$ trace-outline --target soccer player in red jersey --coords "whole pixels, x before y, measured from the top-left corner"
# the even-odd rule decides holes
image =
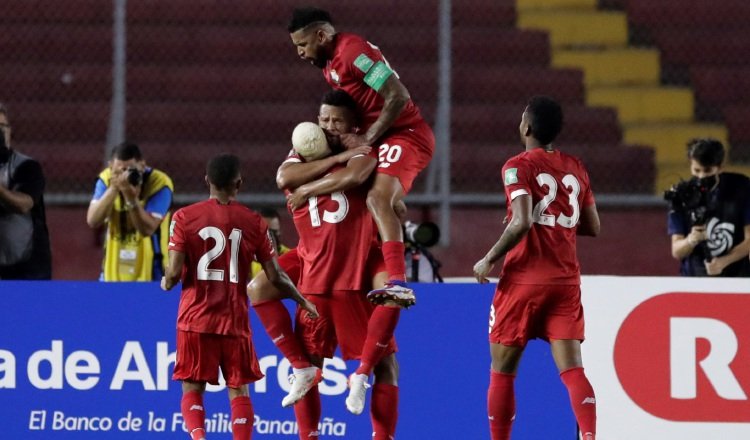
[[[409,191],[417,174],[429,164],[434,150],[435,140],[431,128],[424,120],[405,87],[377,47],[356,34],[335,32],[329,12],[315,8],[299,8],[294,10],[288,30],[299,57],[322,69],[326,81],[334,88],[346,91],[357,103],[357,115],[362,125],[363,133],[342,134],[341,141],[348,148],[364,145],[377,146],[379,161],[376,176],[367,197],[367,205],[375,220],[383,242],[382,251],[389,279],[386,285],[369,293],[370,300],[381,305],[387,298],[408,307],[415,302],[414,292],[406,286],[403,233],[397,210],[399,203]]]
[[[286,274],[279,268],[265,222],[257,214],[235,201],[236,195],[242,182],[239,159],[235,156],[224,154],[212,158],[208,163],[206,180],[210,188],[210,199],[182,208],[176,212],[170,225],[169,261],[165,276],[161,280],[162,290],[169,290],[182,278],[182,289],[177,320],[177,353],[173,379],[182,381],[183,396],[181,404],[182,414],[192,440],[205,439],[203,395],[207,383],[218,384],[218,371],[220,367],[226,380],[231,407],[233,439],[251,439],[254,413],[249,397],[247,385],[262,377],[252,342],[248,318],[248,301],[245,288],[247,284],[251,260],[256,259],[260,262],[267,277],[276,288],[300,302],[315,317],[315,308],[302,297]]]
[[[300,278],[297,287],[320,307],[321,319],[313,323],[298,314],[298,330],[303,342],[282,336],[291,333],[291,323],[281,325],[287,318],[280,316],[273,320],[268,316],[261,319],[279,348],[292,363],[308,356],[319,366],[324,357],[331,357],[338,342],[346,359],[360,358],[360,367],[350,380],[351,390],[346,402],[350,411],[359,415],[363,410],[369,375],[374,370],[376,382],[373,387],[372,408],[373,436],[377,439],[387,439],[395,433],[398,403],[397,368],[394,352],[393,336],[400,306],[394,303],[372,307],[360,292],[364,286],[369,286],[371,277],[387,280],[379,250],[374,246],[375,228],[365,204],[367,188],[362,186],[369,178],[378,161],[374,155],[363,150],[344,165],[334,155],[315,161],[308,161],[293,152],[280,168],[277,179],[281,188],[300,186],[288,197],[301,238],[297,250],[303,261],[288,261],[285,254],[281,263],[295,266]],[[356,105],[344,91],[335,90],[324,95],[320,110],[319,123],[332,136],[353,131]],[[316,432],[321,410],[317,388],[313,385],[307,395],[293,395],[298,380],[307,381],[304,371],[294,370],[296,376],[286,403],[294,403],[291,397],[303,399],[294,407],[300,429],[300,439]],[[263,309],[277,297],[268,287],[262,275],[253,280],[249,289],[253,298],[261,296]],[[378,324],[384,321],[394,322],[393,328]],[[261,311],[253,300],[256,312]],[[279,310],[279,316],[287,312]]]
[[[596,431],[596,402],[593,389],[583,371],[580,346],[584,338],[584,319],[580,296],[580,269],[576,254],[576,235],[598,236],[600,223],[587,171],[580,160],[553,148],[552,143],[562,128],[563,114],[560,105],[549,97],[532,97],[523,113],[519,131],[526,151],[508,160],[502,169],[509,221],[501,236],[484,257],[475,264],[474,273],[479,283],[486,283],[488,275],[496,262],[505,257],[490,313],[490,350],[492,359],[488,397],[488,413],[492,440],[506,440],[510,438],[511,425],[515,416],[514,381],[520,358],[528,340],[538,337],[550,341],[552,354],[562,381],[568,390],[573,411],[585,440],[594,440]]]

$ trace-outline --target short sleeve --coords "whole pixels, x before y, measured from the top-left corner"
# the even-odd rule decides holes
[[[289,152],[286,158],[282,164],[289,163],[301,163],[305,162],[303,157],[301,156],[292,148]]]
[[[674,210],[670,210],[668,217],[668,233],[670,236],[678,234],[679,235],[687,236],[689,232],[683,216]]]
[[[531,191],[529,185],[529,171],[527,167],[525,167],[523,162],[514,158],[506,162],[502,169],[503,183],[504,185],[506,198],[510,202],[520,195],[531,195]]]
[[[150,197],[149,197],[145,204],[144,209],[153,216],[159,218],[164,218],[170,207],[172,202],[172,190],[166,186]]]
[[[105,183],[101,178],[97,178],[97,180],[95,184],[94,192],[92,197],[91,202],[95,202],[99,200],[103,196],[106,191],[108,187]]]
[[[356,42],[348,44],[340,54],[342,64],[346,67],[348,73],[364,83],[377,92],[394,72],[385,60],[381,52],[365,40],[359,40]]]
[[[184,252],[185,248],[184,218],[184,211],[178,210],[173,216],[170,224],[168,249],[171,251],[175,251]]]
[[[20,165],[13,175],[13,190],[27,194],[33,199],[35,204],[41,199],[44,190],[45,182],[41,166],[36,160],[27,160]]]
[[[261,219],[258,225],[258,231],[259,243],[257,243],[255,258],[258,262],[263,263],[271,260],[277,255],[273,245],[273,241],[269,232],[266,222]]]

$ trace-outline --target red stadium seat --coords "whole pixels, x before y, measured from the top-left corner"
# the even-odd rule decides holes
[[[14,64],[4,64],[4,69],[11,74],[0,76],[0,89],[5,100],[17,101],[47,101],[58,102],[65,101],[69,102],[98,100],[109,101],[112,89],[111,83],[112,75],[112,70],[110,66],[82,64]]]
[[[455,142],[500,143],[517,143],[519,138],[519,125],[522,106],[516,105],[467,104],[453,106],[452,135]],[[623,139],[616,112],[612,108],[590,107],[575,105],[565,107],[565,126],[559,138],[559,143],[579,143],[616,144]]]
[[[548,66],[550,61],[550,47],[547,33],[543,31],[529,30],[523,30],[512,28],[455,28],[452,37],[452,60],[454,66],[473,65],[489,66],[494,65],[523,65]],[[477,50],[477,44],[482,44],[482,50]]]
[[[454,27],[510,27],[515,25],[516,17],[515,0],[464,0],[460,1],[452,2],[452,19]]]
[[[3,63],[54,63],[70,65],[81,64],[104,64],[111,65],[112,57],[112,24],[81,25],[77,24],[64,25],[58,24],[24,24],[3,25],[0,34],[0,51]]]
[[[655,175],[654,152],[652,148],[635,146],[624,146],[620,144],[586,144],[560,143],[560,150],[577,156],[583,161],[589,172],[594,193],[653,193]],[[509,158],[523,151],[520,143],[510,143],[482,144],[454,144],[451,161],[453,190],[457,192],[498,192],[503,190],[501,175],[502,166]],[[480,161],[483,166],[475,166]]]
[[[662,54],[662,63],[682,66],[715,65],[747,65],[750,58],[750,32],[747,28],[739,29],[730,29],[695,28],[691,29],[662,29],[654,31],[654,39]]]
[[[453,99],[455,103],[515,103],[522,104],[526,102],[530,96],[540,94],[549,95],[566,104],[584,104],[584,95],[583,74],[580,70],[572,69],[542,69],[537,67],[517,66],[506,66],[479,68],[472,66],[455,66],[453,71],[454,75],[452,80],[453,90]]]
[[[691,0],[687,3],[683,0],[627,0],[627,11],[630,22],[636,26],[641,26],[653,29],[675,28],[680,27],[684,28],[709,27],[717,28],[740,27],[745,27],[750,20],[750,3],[744,0]]]

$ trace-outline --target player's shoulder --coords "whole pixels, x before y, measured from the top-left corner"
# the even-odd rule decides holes
[[[503,169],[524,167],[524,168],[529,166],[533,163],[530,159],[529,153],[527,150],[517,154],[507,159],[503,165]]]

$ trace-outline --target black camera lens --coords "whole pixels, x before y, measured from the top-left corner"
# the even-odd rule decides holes
[[[142,182],[143,175],[142,174],[139,169],[135,168],[129,168],[128,171],[128,175],[127,179],[129,183],[133,186],[139,186]]]
[[[431,222],[426,222],[418,224],[408,221],[404,225],[404,232],[406,241],[420,245],[424,247],[430,247],[438,243],[440,238],[440,232],[438,226]]]

